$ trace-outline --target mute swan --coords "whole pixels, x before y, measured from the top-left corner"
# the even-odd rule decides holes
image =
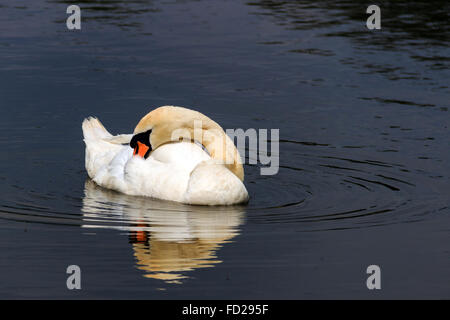
[[[180,107],[164,106],[152,111],[140,120],[133,133],[114,136],[107,131],[98,119],[90,117],[84,120],[82,126],[86,148],[85,165],[89,177],[100,186],[127,194],[150,197],[197,205],[227,205],[248,202],[248,193],[243,183],[244,173],[242,162],[238,151],[231,140],[217,123],[199,112]]]

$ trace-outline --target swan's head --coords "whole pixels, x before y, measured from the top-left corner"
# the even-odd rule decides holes
[[[152,131],[151,129],[137,134],[133,136],[130,142],[130,147],[134,149],[134,151],[133,155],[137,155],[145,159],[147,159],[147,158],[152,150],[152,147],[150,141],[150,135]]]
[[[203,145],[212,158],[222,163],[242,181],[244,180],[244,172],[241,158],[237,149],[232,141],[225,133],[221,126],[211,119],[200,112],[181,107],[169,106],[163,106],[152,111],[141,119],[135,129],[133,139],[140,143],[148,142],[146,145],[150,151],[166,143],[183,140],[186,141],[195,141]]]

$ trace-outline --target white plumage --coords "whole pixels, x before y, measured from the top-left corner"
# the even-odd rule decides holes
[[[150,156],[146,159],[138,156],[133,156],[133,149],[128,145],[133,134],[112,136],[96,118],[89,118],[84,120],[82,126],[86,148],[85,166],[89,177],[100,186],[130,195],[144,196],[190,204],[207,205],[227,205],[240,203],[248,201],[248,193],[242,181],[224,165],[219,163],[198,145],[190,142],[174,142],[161,145],[151,152]]]

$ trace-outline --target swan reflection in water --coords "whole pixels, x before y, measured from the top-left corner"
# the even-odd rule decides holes
[[[245,207],[241,206],[213,207],[199,206],[192,206],[141,197],[129,196],[99,187],[92,180],[87,180],[85,184],[85,195],[83,201],[83,228],[109,228],[127,231],[139,269],[145,271],[145,277],[163,280],[169,283],[181,283],[183,279],[189,278],[184,273],[200,268],[213,267],[222,261],[218,259],[217,252],[223,244],[231,241],[239,232],[239,227],[243,223]]]

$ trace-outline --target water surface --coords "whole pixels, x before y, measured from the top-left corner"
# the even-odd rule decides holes
[[[67,1],[6,1],[0,5],[0,108],[0,183],[0,298],[255,298],[285,299],[318,298],[450,298],[449,197],[450,180],[449,125],[449,3],[443,0],[404,4],[392,0],[382,3],[382,30],[369,31],[365,26],[367,4],[362,1],[117,1],[78,1],[82,11],[82,31],[68,31],[65,25]],[[275,176],[260,176],[261,164],[245,164],[246,185],[252,198],[247,205],[224,207],[199,207],[124,195],[97,187],[85,174],[81,121],[89,115],[97,116],[112,133],[130,133],[141,117],[155,107],[168,104],[189,107],[205,113],[226,128],[280,129],[280,170]],[[82,291],[66,290],[66,268],[73,263],[82,268]],[[382,291],[369,291],[366,286],[366,268],[375,263],[382,269]]]

